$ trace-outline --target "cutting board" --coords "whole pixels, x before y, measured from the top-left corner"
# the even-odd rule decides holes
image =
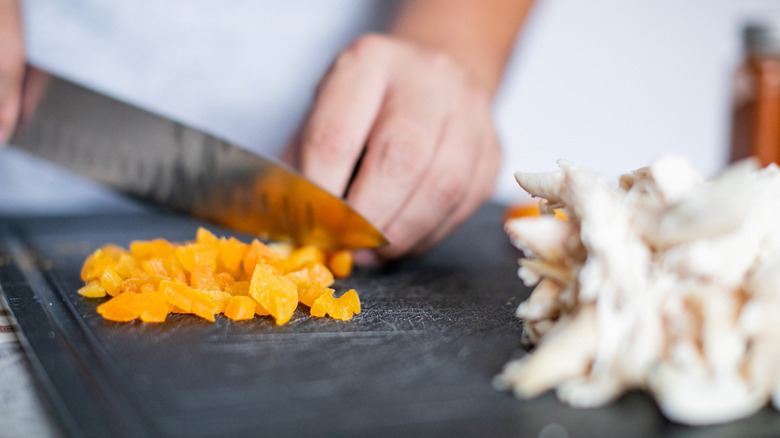
[[[780,415],[769,409],[743,421],[715,427],[688,428],[665,421],[647,394],[631,393],[604,409],[576,410],[560,404],[551,393],[527,402],[492,388],[491,381],[509,359],[526,354],[520,342],[521,324],[513,315],[518,304],[531,292],[516,278],[518,252],[510,246],[502,228],[502,209],[488,204],[444,243],[426,256],[375,269],[356,269],[351,277],[335,284],[338,291],[355,288],[361,297],[363,312],[348,322],[310,317],[305,306],[298,309],[288,325],[277,327],[269,317],[237,322],[218,316],[214,324],[190,315],[171,315],[164,324],[116,323],[102,320],[94,311],[101,301],[78,296],[80,265],[89,253],[106,242],[127,246],[131,240],[161,238],[177,241],[193,240],[200,222],[161,211],[119,215],[28,218],[0,218],[0,285],[21,328],[22,341],[42,392],[65,436],[141,436],[145,437],[294,436],[674,436],[777,436],[780,431]],[[226,230],[209,226],[218,235],[233,235]]]

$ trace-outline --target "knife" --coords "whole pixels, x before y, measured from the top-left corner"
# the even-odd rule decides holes
[[[283,165],[262,157],[216,137],[115,99],[39,69],[29,69],[20,119],[10,144],[50,160],[132,196],[239,231],[255,234],[264,239],[293,241],[298,244],[311,244],[330,249],[351,249],[377,247],[389,243],[384,235],[346,203]]]

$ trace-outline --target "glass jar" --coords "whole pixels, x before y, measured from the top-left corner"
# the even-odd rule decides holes
[[[731,160],[737,160],[751,156],[755,156],[763,166],[773,162],[780,164],[780,19],[749,23],[744,29],[743,37],[745,57],[735,76],[734,105],[731,145]]]

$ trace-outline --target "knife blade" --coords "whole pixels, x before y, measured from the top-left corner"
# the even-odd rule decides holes
[[[377,247],[388,242],[383,234],[347,204],[289,168],[214,136],[92,90],[42,70],[32,69],[26,87],[35,84],[34,90],[26,90],[20,121],[9,144],[57,163],[129,195],[239,231],[255,234],[265,239],[290,241],[333,249],[351,249]]]

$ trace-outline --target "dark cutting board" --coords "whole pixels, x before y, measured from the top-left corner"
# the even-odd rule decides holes
[[[558,403],[551,393],[531,401],[520,401],[491,387],[491,381],[507,360],[522,354],[520,322],[513,316],[517,304],[530,293],[516,277],[517,254],[502,231],[500,206],[488,205],[434,252],[422,257],[376,270],[357,269],[353,276],[336,284],[339,289],[356,288],[364,311],[349,322],[309,317],[305,307],[297,310],[291,322],[278,328],[268,317],[235,323],[219,315],[213,324],[189,315],[173,315],[163,324],[115,323],[102,320],[94,310],[101,300],[88,300],[78,296],[80,264],[93,249],[110,242],[126,246],[131,240],[163,237],[175,241],[193,240],[199,222],[161,212],[103,216],[0,219],[0,285],[21,328],[24,345],[40,387],[65,435],[76,436],[411,436],[638,436],[747,437],[780,435],[780,415],[767,408],[749,419],[717,427],[689,428],[665,422],[648,395],[632,393],[606,408],[579,411]],[[227,231],[209,227],[220,235]]]

